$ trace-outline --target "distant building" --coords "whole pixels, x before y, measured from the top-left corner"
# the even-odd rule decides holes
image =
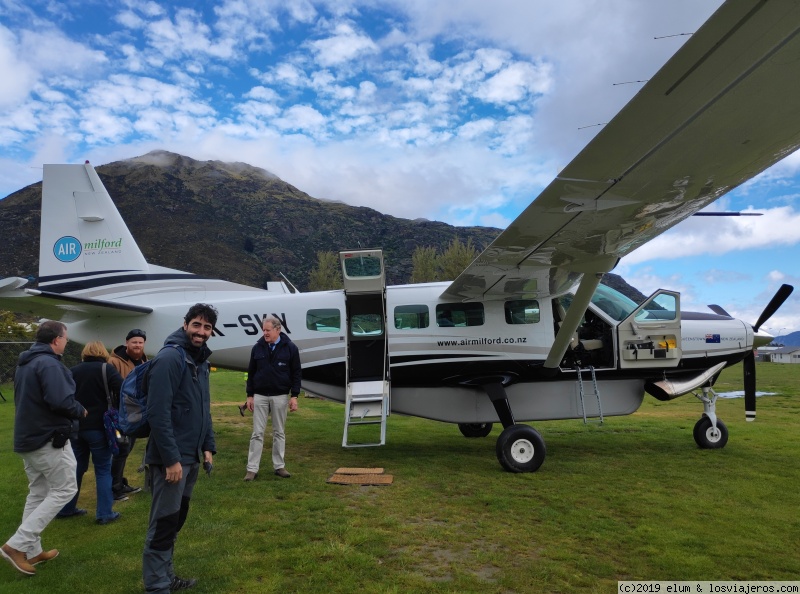
[[[800,364],[800,346],[787,346],[774,350],[771,354],[771,360],[775,363],[789,363]]]
[[[766,345],[768,346],[763,346],[756,349],[755,354],[756,361],[761,362],[770,362],[772,353],[784,347],[776,346]]]

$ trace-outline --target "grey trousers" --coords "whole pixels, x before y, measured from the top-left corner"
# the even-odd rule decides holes
[[[274,470],[285,468],[285,426],[287,415],[289,398],[288,394],[277,396],[267,396],[254,394],[253,429],[248,454],[247,471],[257,473],[259,470],[268,420],[269,415],[272,420],[272,461]]]
[[[73,497],[77,491],[76,469],[77,463],[71,446],[68,442],[63,448],[55,448],[49,442],[37,450],[20,454],[23,461],[29,484],[29,492],[24,509],[22,522],[17,531],[7,542],[9,546],[25,553],[30,558],[42,553],[41,533],[56,515]]]
[[[143,552],[143,582],[147,593],[169,594],[171,581],[175,576],[173,565],[174,544],[178,533],[185,522],[188,514],[190,500],[200,467],[199,462],[189,465],[182,465],[182,480],[173,484],[165,482],[166,471],[164,466],[151,465],[149,469],[152,494],[152,501],[148,529]]]

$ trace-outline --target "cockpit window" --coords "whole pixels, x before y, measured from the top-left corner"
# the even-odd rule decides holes
[[[591,302],[614,320],[621,321],[628,317],[638,306],[638,304],[618,291],[606,285],[599,284],[592,297]],[[572,301],[573,295],[567,294],[559,300],[566,311]]]
[[[621,321],[628,317],[638,306],[634,301],[614,289],[606,285],[600,284],[592,297],[592,303],[603,311],[616,321]]]

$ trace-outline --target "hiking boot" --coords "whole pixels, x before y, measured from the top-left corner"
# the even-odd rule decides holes
[[[20,572],[27,575],[35,575],[36,571],[34,567],[29,562],[26,557],[25,553],[11,547],[7,544],[3,544],[0,548],[0,554],[6,559]]]
[[[283,478],[290,478],[291,474],[284,468],[280,468],[275,470],[275,475],[276,475]]]
[[[244,481],[248,482],[252,481],[256,478],[257,474],[257,473],[249,471],[248,470],[244,478]]]
[[[175,576],[172,580],[170,584],[170,592],[174,592],[188,589],[194,587],[196,584],[196,579],[185,579]]]
[[[44,551],[38,555],[28,559],[28,563],[33,566],[37,565],[39,563],[51,560],[58,556],[60,552],[56,549],[48,551]]]

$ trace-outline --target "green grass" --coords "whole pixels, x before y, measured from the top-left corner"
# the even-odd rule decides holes
[[[691,433],[703,407],[692,395],[665,404],[647,397],[640,411],[631,416],[608,418],[602,427],[571,421],[533,423],[546,440],[549,455],[538,473],[521,475],[502,472],[494,453],[499,426],[485,439],[464,439],[455,426],[394,415],[389,421],[386,447],[342,450],[343,406],[315,399],[300,398],[300,412],[288,415],[287,466],[294,476],[287,480],[272,476],[266,451],[261,476],[254,483],[243,483],[251,417],[241,418],[234,405],[243,401],[243,374],[220,371],[211,376],[218,450],[213,477],[200,476],[188,521],[176,548],[178,575],[198,578],[197,592],[444,593],[613,592],[618,580],[793,580],[800,574],[799,466],[800,365],[758,364],[759,389],[778,395],[759,398],[758,421],[745,424],[742,399],[720,399],[717,409],[730,430],[730,441],[723,451],[699,450]],[[106,527],[93,524],[93,476],[88,473],[80,502],[91,515],[52,523],[44,533],[45,547],[58,547],[62,554],[29,579],[0,563],[0,592],[141,592],[141,553],[150,501],[144,492],[116,505],[123,519]],[[0,484],[2,540],[17,528],[27,490],[21,460],[12,451],[13,403],[0,403]],[[391,487],[327,485],[326,480],[339,466],[382,467],[395,478]],[[725,371],[716,390],[741,390],[741,365]],[[129,478],[141,485],[135,461],[130,463]],[[2,391],[10,399],[12,388],[3,384]],[[142,454],[137,444],[133,459]]]

